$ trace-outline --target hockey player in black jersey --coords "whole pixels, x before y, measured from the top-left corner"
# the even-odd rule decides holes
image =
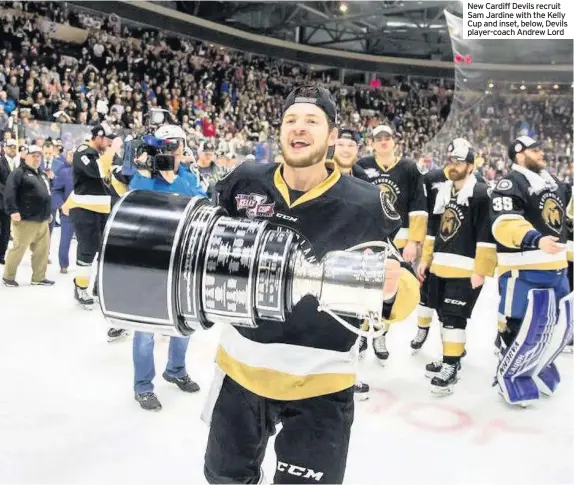
[[[74,154],[72,164],[74,189],[63,207],[63,211],[68,211],[73,222],[77,239],[77,274],[74,280],[74,298],[83,308],[92,309],[94,302],[94,298],[88,291],[92,270],[92,265],[101,245],[104,229],[111,206],[111,193],[107,184],[109,180],[111,167],[114,154],[121,148],[121,140],[115,135],[107,123],[93,127],[91,131],[91,139],[84,144],[80,145]],[[108,339],[114,340],[126,334],[124,330],[111,328],[108,332]]]
[[[401,219],[401,228],[395,237],[394,242],[397,248],[401,249],[403,258],[408,262],[414,263],[418,256],[418,250],[425,237],[428,214],[423,182],[423,177],[414,161],[407,158],[397,156],[395,142],[396,134],[390,126],[380,125],[373,130],[373,144],[375,151],[375,155],[362,158],[356,163],[365,170],[369,182],[379,187],[383,191],[400,215]],[[386,334],[377,338],[373,339],[373,349],[379,363],[383,366],[389,356],[386,345]]]
[[[429,306],[427,300],[428,288],[428,279],[425,278],[422,282],[421,287],[421,299],[417,311],[417,318],[418,324],[417,333],[410,344],[413,351],[417,351],[421,349],[427,339],[434,310]],[[437,195],[443,185],[449,181],[448,174],[448,159],[445,168],[434,169],[423,175],[424,191],[427,202],[427,210],[429,215],[432,214]],[[427,235],[423,244],[422,255],[422,259],[430,260],[429,256],[432,252],[434,244],[434,237]],[[484,178],[479,172],[472,172],[479,183],[486,183]],[[465,144],[471,149],[471,145],[466,139],[458,138],[457,144]],[[427,266],[427,273],[429,268]]]
[[[324,312],[318,312],[318,301],[308,295],[299,302],[281,325],[268,321],[258,322],[258,328],[225,326],[217,353],[217,370],[202,418],[210,424],[204,471],[209,483],[265,483],[261,467],[269,438],[275,433],[276,424],[283,423],[275,441],[277,465],[273,483],[343,483],[351,428],[353,422],[355,373],[358,355],[355,335]],[[346,249],[359,244],[393,238],[400,225],[400,218],[378,190],[352,177],[342,176],[333,164],[326,162],[328,147],[336,141],[336,105],[326,89],[318,87],[295,88],[285,101],[280,134],[281,147],[285,162],[281,164],[242,164],[216,184],[217,201],[230,215],[267,220],[272,225],[289,227],[301,234],[307,258],[319,260],[329,251]],[[385,320],[399,321],[409,314],[418,303],[417,278],[397,261],[387,260],[388,275],[383,290]],[[346,320],[357,328],[363,323],[355,319]]]
[[[357,164],[359,148],[359,134],[352,128],[347,128],[343,127],[338,129],[338,136],[334,147],[333,160],[341,173],[368,182],[370,182],[364,170]],[[358,380],[355,386],[355,395],[359,401],[368,399],[370,388],[368,384],[362,381]],[[360,354],[362,357],[367,348],[367,338],[362,336],[360,339],[359,348]]]
[[[431,389],[434,394],[449,394],[456,382],[466,341],[466,327],[483,285],[486,276],[493,276],[496,265],[496,247],[490,231],[489,218],[489,201],[486,184],[478,182],[474,175],[474,155],[469,143],[460,138],[453,141],[448,147],[448,164],[445,171],[450,181],[442,184],[435,198],[427,229],[427,238],[433,242],[432,248],[427,248],[417,269],[419,278],[427,280],[427,302],[429,307],[436,310],[442,326],[441,335],[443,346],[443,358],[426,366],[426,375],[431,378]]]
[[[566,245],[568,234],[567,218],[571,191],[546,171],[543,151],[537,141],[527,136],[521,136],[510,144],[508,153],[510,159],[514,162],[508,175],[500,180],[491,194],[491,213],[492,232],[497,243],[500,303],[499,315],[506,320],[506,328],[502,336],[500,358],[495,381],[503,397],[511,404],[525,405],[539,398],[541,394],[552,395],[560,381],[560,376],[554,362],[557,356],[572,339],[573,295],[570,291],[567,275],[567,256]]]
[[[365,181],[369,181],[364,169],[357,164],[359,148],[359,134],[352,128],[339,128],[338,133],[338,137],[335,143],[334,149],[333,160],[342,174],[351,176]]]

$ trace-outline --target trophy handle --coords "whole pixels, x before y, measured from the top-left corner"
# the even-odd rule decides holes
[[[384,324],[380,329],[376,330],[375,323],[379,323],[378,315],[369,315],[365,320],[367,321],[369,329],[365,331],[357,328],[351,325],[342,318],[328,308],[319,305],[318,310],[328,314],[340,324],[350,331],[359,336],[376,338],[383,335],[386,331],[386,327]],[[398,257],[399,261],[403,261],[402,257],[396,248],[389,241],[368,241],[345,249],[345,252],[357,252],[368,249],[374,248],[378,248],[382,249],[383,256],[385,260],[391,255]]]

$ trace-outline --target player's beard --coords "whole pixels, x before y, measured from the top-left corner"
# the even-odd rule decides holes
[[[533,172],[538,173],[542,170],[546,168],[546,164],[544,160],[539,161],[532,157],[531,157],[525,153],[524,156],[525,156],[524,165],[525,167]]]
[[[333,158],[337,166],[343,171],[347,172],[351,170],[354,164],[354,160],[349,161],[347,158],[347,160],[343,160],[337,157],[337,155],[334,155]]]
[[[469,174],[467,166],[465,166],[463,171],[455,168],[449,168],[448,171],[448,177],[450,181],[456,182],[460,181],[467,177]]]
[[[282,145],[282,151],[285,162],[288,166],[295,168],[303,168],[312,166],[322,161],[325,157],[329,147],[327,140],[323,145],[317,145],[316,149],[312,149],[305,157],[291,157],[289,150],[285,150]]]

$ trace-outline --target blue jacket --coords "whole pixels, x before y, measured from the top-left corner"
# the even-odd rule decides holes
[[[205,190],[200,184],[196,175],[183,167],[181,165],[177,173],[177,177],[172,184],[168,183],[164,178],[160,176],[152,178],[148,178],[136,172],[132,178],[129,185],[129,190],[146,190],[162,192],[168,192],[191,196],[198,196],[207,197]]]
[[[73,174],[72,165],[66,162],[60,168],[55,174],[55,176],[52,182],[52,210],[55,210],[61,207],[68,198],[73,189]]]

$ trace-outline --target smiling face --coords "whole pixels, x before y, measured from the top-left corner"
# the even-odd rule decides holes
[[[327,117],[324,111],[317,106],[309,103],[295,103],[288,108],[283,117],[280,134],[281,149],[285,162],[289,166],[299,168],[311,166],[325,160],[329,146],[335,143],[337,132],[336,128],[330,129]]]
[[[358,152],[358,144],[353,140],[346,138],[338,138],[335,145],[334,159],[338,165],[344,169],[348,169],[352,167],[357,158]]]

